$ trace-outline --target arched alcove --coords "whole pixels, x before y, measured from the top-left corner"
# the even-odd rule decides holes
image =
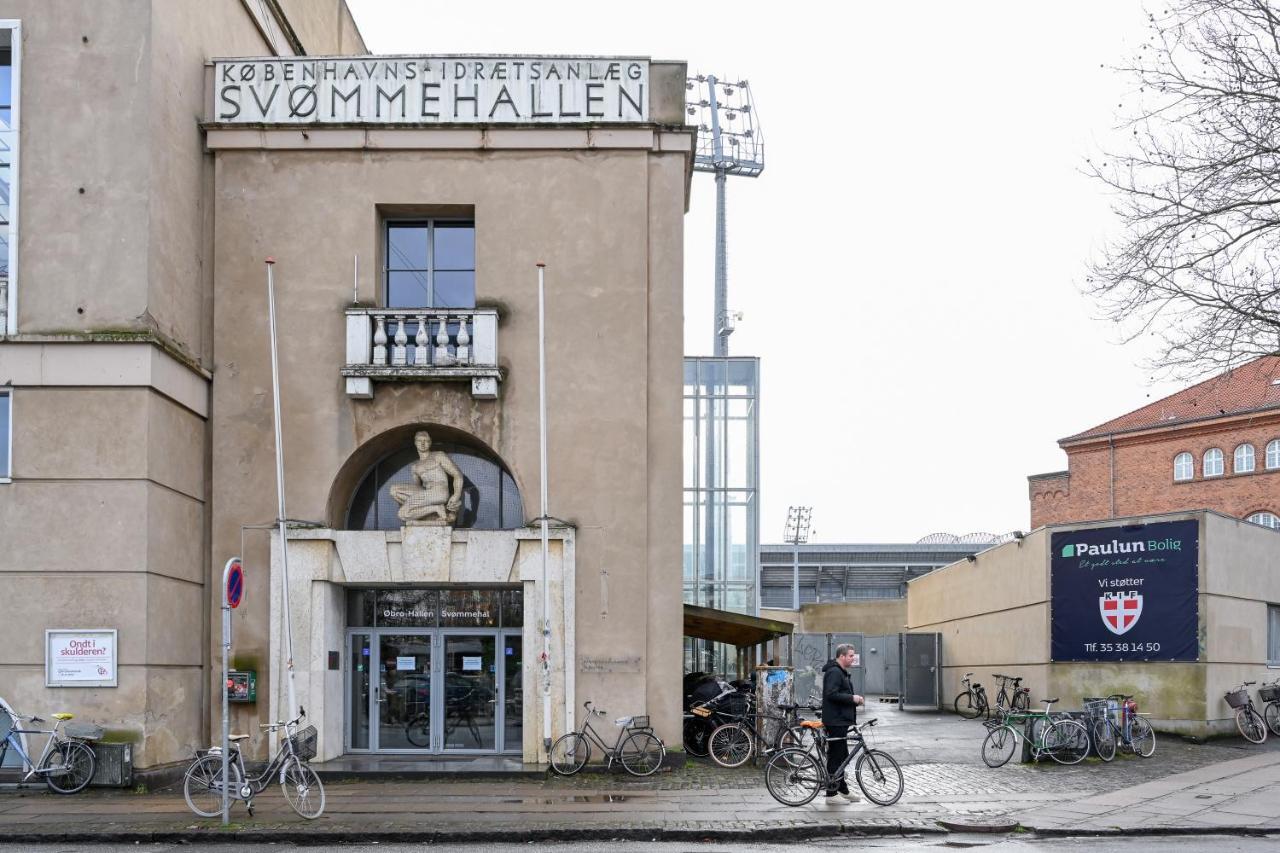
[[[461,529],[512,529],[524,526],[523,503],[515,479],[500,457],[482,442],[461,430],[430,424],[414,424],[394,428],[372,439],[352,454],[335,479],[329,501],[329,523],[332,528],[351,530],[395,530],[403,525],[396,515],[398,505],[390,495],[391,485],[411,482],[410,466],[419,459],[413,441],[417,431],[426,430],[432,438],[432,450],[445,452],[463,474],[463,503],[454,526]]]

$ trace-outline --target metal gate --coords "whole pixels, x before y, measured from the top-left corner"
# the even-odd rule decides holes
[[[901,688],[900,661],[900,634],[894,634],[865,637],[863,653],[865,680],[865,692],[866,696],[887,697],[898,697]]]
[[[797,702],[805,702],[815,697],[820,700],[822,684],[822,668],[834,655],[835,647],[843,643],[851,643],[858,652],[857,664],[849,672],[855,693],[865,694],[865,670],[867,659],[863,633],[838,633],[834,634],[793,634],[794,694]]]
[[[921,710],[928,709],[935,710],[940,707],[940,656],[941,634],[901,634],[901,657],[902,687],[901,708]]]

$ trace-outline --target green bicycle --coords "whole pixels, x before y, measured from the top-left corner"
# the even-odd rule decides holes
[[[1055,698],[1042,700],[1046,706],[1043,712],[1011,712],[986,724],[991,729],[982,744],[981,752],[984,763],[993,768],[1003,766],[1011,759],[1019,742],[1029,743],[1033,758],[1037,760],[1046,755],[1061,764],[1077,764],[1085,758],[1090,748],[1089,734],[1085,726],[1076,720],[1056,717],[1050,713],[1051,706],[1059,700]],[[1030,721],[1033,737],[1028,737],[1013,724],[1018,723],[1024,726]]]

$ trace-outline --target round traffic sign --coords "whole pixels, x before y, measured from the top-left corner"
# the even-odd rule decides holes
[[[243,599],[244,587],[244,577],[242,565],[239,559],[234,559],[229,562],[226,572],[225,599],[228,606],[233,609],[238,607]]]

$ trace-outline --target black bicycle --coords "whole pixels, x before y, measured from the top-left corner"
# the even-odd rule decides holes
[[[686,753],[698,757],[708,756],[710,736],[721,725],[742,719],[753,713],[754,701],[752,695],[720,681],[720,693],[703,701],[692,704],[684,717],[683,732],[683,741]]]
[[[1267,703],[1264,709],[1264,715],[1265,721],[1272,734],[1280,736],[1280,679],[1274,682],[1267,683],[1260,687],[1258,693],[1260,701]]]
[[[1243,736],[1252,743],[1259,744],[1265,742],[1268,732],[1268,727],[1263,716],[1254,705],[1247,688],[1257,682],[1245,681],[1237,688],[1226,693],[1225,699],[1231,708],[1235,710],[1235,721],[1238,729]]]
[[[853,775],[859,787],[870,802],[886,806],[897,802],[904,790],[903,774],[897,762],[885,752],[867,747],[864,732],[877,724],[877,720],[873,718],[860,725],[851,725],[846,735],[851,750],[832,776],[828,774],[825,765],[825,736],[821,742],[824,748],[818,752],[800,749],[787,749],[776,752],[768,761],[765,768],[766,787],[777,801],[787,806],[802,806],[812,801],[820,791],[830,789],[834,780],[841,778],[852,762],[854,768]]]
[[[273,732],[283,728],[286,734],[278,750],[261,774],[255,778],[248,778],[239,742],[251,737],[245,733],[230,736],[233,745],[227,757],[227,781],[224,785],[223,758],[219,747],[204,751],[186,771],[183,784],[184,797],[190,809],[201,817],[216,817],[222,814],[223,791],[225,787],[229,801],[244,799],[249,815],[253,816],[253,797],[261,793],[277,778],[287,802],[294,811],[305,819],[317,819],[324,810],[325,794],[321,781],[315,771],[305,762],[316,755],[317,731],[312,725],[298,730],[299,723],[305,716],[305,710],[300,709],[299,717],[291,721],[260,724],[259,728]]]
[[[1025,711],[1029,709],[1030,703],[1030,688],[1020,687],[1022,678],[993,673],[993,678],[1000,679],[1001,682],[996,701],[996,708],[1001,710],[1008,709],[1015,711]]]
[[[556,773],[567,776],[579,772],[590,759],[593,742],[607,757],[607,766],[611,768],[614,761],[618,761],[628,773],[641,777],[651,775],[660,767],[665,757],[665,747],[661,740],[651,731],[648,715],[620,717],[614,721],[620,730],[613,746],[607,745],[591,726],[592,717],[607,715],[604,710],[595,708],[589,699],[583,704],[588,716],[581,731],[570,732],[557,739],[550,749],[551,768]]]
[[[807,710],[815,714],[821,711],[821,705],[810,703],[802,704],[781,703],[777,706],[782,714],[747,715],[735,720],[724,722],[713,730],[707,742],[708,750],[713,760],[722,767],[733,768],[745,764],[757,751],[763,755],[769,755],[776,751],[786,749],[808,749],[813,743],[813,729],[801,726],[800,710]],[[771,724],[777,726],[771,742],[767,736]]]
[[[954,703],[954,707],[957,714],[968,719],[973,719],[989,713],[989,705],[985,690],[981,684],[972,681],[973,672],[966,672],[962,680],[965,690],[956,696]]]
[[[1150,757],[1156,749],[1156,736],[1149,722],[1137,713],[1137,705],[1131,694],[1113,694],[1106,698],[1085,698],[1084,707],[1089,722],[1088,726],[1095,753],[1105,762],[1111,761],[1119,749],[1124,748],[1144,758]]]

